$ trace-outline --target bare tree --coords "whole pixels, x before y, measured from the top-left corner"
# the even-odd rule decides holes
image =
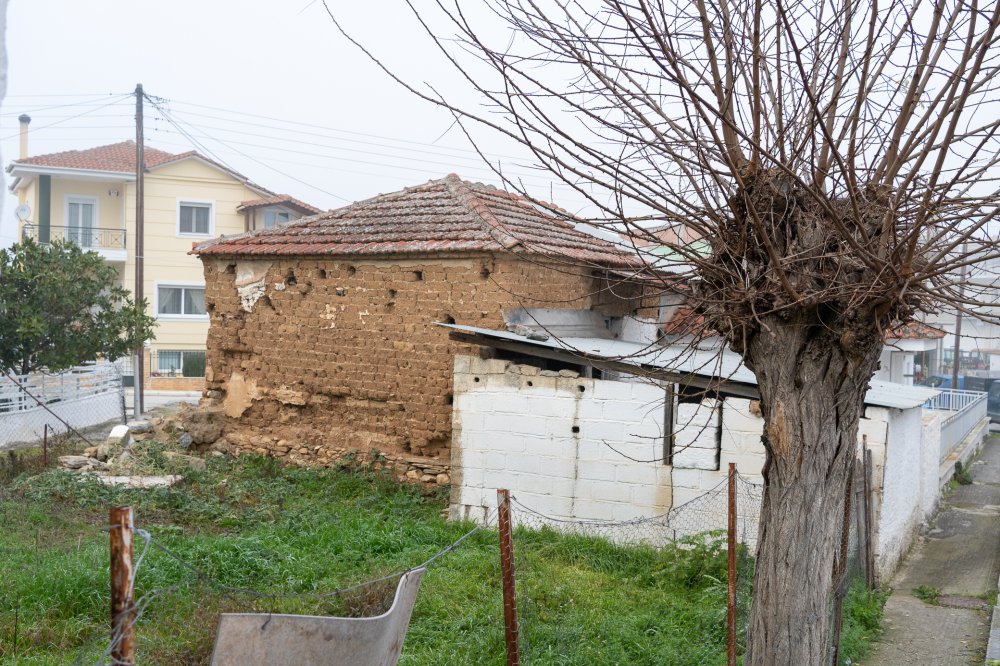
[[[869,0],[491,0],[490,7],[507,30],[471,24],[459,4],[406,2],[428,35],[484,103],[478,108],[461,108],[428,86],[418,86],[384,70],[418,96],[449,109],[469,133],[490,129],[529,149],[535,159],[641,242],[654,222],[682,230],[663,241],[691,267],[693,306],[757,374],[765,423],[766,478],[747,665],[820,664],[828,641],[827,606],[849,466],[853,460],[863,401],[888,329],[943,307],[982,317],[983,293],[962,286],[963,268],[1000,257],[995,240],[998,192],[1000,51],[997,47],[1000,7],[997,2]],[[710,242],[710,254],[687,242],[692,234]],[[374,47],[351,40],[379,64]]]

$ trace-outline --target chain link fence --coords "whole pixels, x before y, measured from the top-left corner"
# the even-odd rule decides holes
[[[636,647],[636,658],[649,664],[654,652],[658,663],[698,666],[726,663],[727,637],[727,536],[729,501],[727,484],[724,480],[719,486],[662,515],[625,521],[570,520],[548,516],[511,497],[520,650],[524,664],[558,663],[561,647],[567,640],[600,643],[604,631],[613,631],[617,623],[646,623],[644,632],[651,639],[648,645]],[[735,490],[736,542],[736,642],[738,655],[744,651],[752,590],[755,551],[763,487],[737,476]],[[606,608],[599,618],[586,617],[575,598],[592,586],[607,588],[623,572],[647,594],[649,614],[616,617],[614,608]],[[568,564],[579,564],[577,581],[555,576],[555,567]]]
[[[123,423],[125,419],[125,399],[121,373],[114,364],[101,362],[76,366],[63,372],[53,374],[41,372],[28,375],[0,374],[0,451],[41,445],[47,437],[80,431],[111,422]]]

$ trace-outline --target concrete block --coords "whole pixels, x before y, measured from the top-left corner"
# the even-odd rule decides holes
[[[596,440],[605,440],[612,444],[624,441],[625,437],[626,424],[616,421],[612,421],[601,419],[589,419],[578,421],[581,437],[585,439]]]
[[[130,428],[126,425],[116,425],[111,429],[105,443],[113,447],[124,447],[128,445],[130,437]]]
[[[532,510],[542,514],[556,518],[569,519],[572,515],[574,501],[571,497],[529,492],[523,490],[515,494],[519,502]],[[515,510],[514,514],[515,520],[519,517],[523,517],[525,524],[532,527],[539,527],[538,519],[529,513]]]
[[[749,412],[749,399],[726,399],[723,410],[723,417],[725,428],[733,432],[760,434],[763,433],[764,419]]]
[[[483,469],[493,471],[502,471],[508,469],[507,458],[507,454],[503,452],[491,451],[486,451],[484,457]]]
[[[505,413],[516,415],[537,414],[537,406],[534,402],[530,404],[526,396],[511,391],[498,393],[493,396],[492,410],[496,413]]]
[[[548,475],[528,474],[517,474],[512,485],[511,492],[520,497],[519,493],[531,493],[537,496],[552,496],[568,498],[572,498],[574,494],[574,481],[570,478],[556,479]]]
[[[454,374],[468,374],[471,366],[472,357],[468,355],[456,355],[454,359]]]
[[[620,480],[619,473],[619,466],[602,461],[581,461],[577,463],[577,477],[581,482],[598,481],[611,481]]]
[[[525,446],[523,451],[527,454],[546,457],[565,458],[575,459],[577,455],[577,440],[570,438],[536,437],[524,437],[523,439]]]
[[[575,518],[597,520],[614,520],[616,507],[621,507],[620,503],[609,502],[593,499],[577,498],[574,504]]]
[[[670,469],[665,465],[659,462],[645,463],[637,463],[631,462],[616,465],[614,466],[615,474],[615,480],[622,483],[626,483],[644,485],[655,486],[659,484],[661,476],[658,472],[659,469]],[[669,486],[669,473],[667,476]]]
[[[713,470],[719,468],[719,462],[716,450],[712,449],[697,448],[692,446],[675,452],[673,458],[673,465],[675,469],[688,469]]]
[[[632,385],[626,382],[603,380],[595,380],[594,385],[594,398],[602,400],[632,401]]]
[[[589,499],[601,500],[615,502],[629,502],[631,499],[631,491],[632,485],[613,481],[588,481],[580,481],[577,487],[578,497],[585,497]]]
[[[571,395],[561,396],[558,395],[550,397],[533,397],[530,401],[525,397],[526,407],[523,411],[534,416],[540,417],[564,419],[571,419],[578,413],[577,402]]]
[[[632,511],[639,512],[640,507],[645,514],[652,515],[663,513],[670,508],[672,500],[672,487],[668,484],[663,486],[649,485],[630,485],[630,503],[636,508]]]
[[[887,440],[888,423],[887,420],[880,420],[869,418],[864,418],[859,421],[858,439],[860,443],[863,435],[867,435],[869,446],[876,444],[885,444]],[[883,411],[877,408],[868,407],[866,411],[868,413]]]
[[[558,457],[547,457],[530,454],[510,454],[507,458],[507,466],[509,470],[522,473],[535,474],[542,473],[555,478],[574,478],[576,473],[575,469],[576,463],[573,458],[568,456]]]

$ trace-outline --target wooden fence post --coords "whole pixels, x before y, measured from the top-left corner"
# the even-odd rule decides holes
[[[505,639],[507,658],[507,666],[520,666],[519,646],[515,587],[514,560],[509,491],[505,489],[497,489],[498,503],[498,523],[502,580],[504,621],[505,625]]]
[[[731,462],[729,466],[728,493],[728,586],[727,619],[727,666],[736,666],[736,639],[737,635],[736,618],[737,592],[737,573],[736,569],[737,557],[737,477],[736,464]]]
[[[133,515],[131,507],[115,507],[110,510],[110,561],[112,649],[110,654],[113,665],[134,666],[135,660],[134,637],[134,625],[136,618],[136,612],[133,600]]]

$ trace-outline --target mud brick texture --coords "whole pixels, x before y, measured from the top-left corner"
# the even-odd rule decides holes
[[[404,258],[295,256],[203,256],[207,306],[211,323],[207,341],[206,406],[224,410],[227,416],[226,437],[230,444],[279,456],[303,450],[319,465],[335,458],[335,450],[371,450],[447,459],[452,433],[452,371],[455,353],[478,354],[480,350],[448,340],[448,330],[433,323],[445,322],[504,329],[501,309],[519,307],[592,308],[614,317],[634,312],[640,306],[639,289],[600,269],[502,252],[408,256]]]

